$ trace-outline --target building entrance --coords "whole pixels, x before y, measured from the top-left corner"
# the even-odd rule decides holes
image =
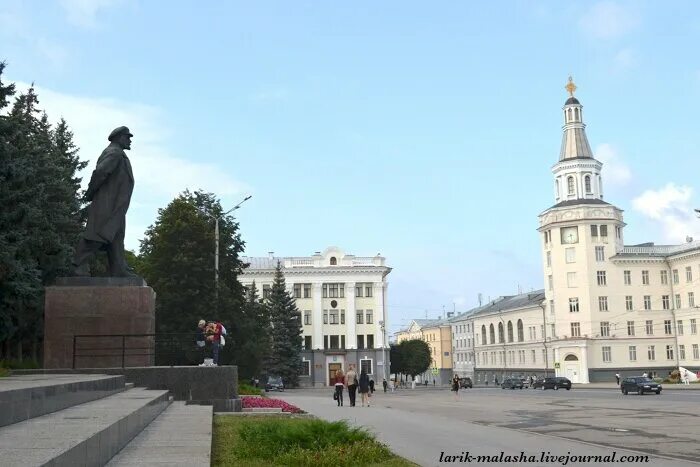
[[[328,381],[328,385],[333,386],[334,385],[335,377],[337,371],[342,369],[342,364],[340,363],[329,363],[328,366],[328,377],[329,375]]]

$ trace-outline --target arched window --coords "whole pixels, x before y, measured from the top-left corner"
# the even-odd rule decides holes
[[[509,320],[507,326],[507,330],[508,342],[513,342],[514,338],[513,332],[513,328],[512,321]]]
[[[523,342],[524,340],[524,334],[523,323],[521,319],[520,318],[517,322],[517,328],[518,342]]]
[[[495,342],[495,330],[493,324],[490,324],[489,332],[490,338],[489,340],[490,344],[494,344]]]
[[[575,119],[576,121],[580,121],[580,115],[579,110],[577,107],[575,110]]]
[[[568,110],[568,121],[570,122],[572,119],[572,110],[570,107]]]
[[[567,184],[568,194],[570,195],[574,195],[575,193],[575,183],[574,178],[573,176],[569,176],[567,179]]]
[[[589,175],[586,175],[584,179],[585,189],[586,193],[588,194],[592,193],[591,183],[591,179]]]
[[[330,260],[330,265],[337,265],[337,261],[336,257],[331,257]]]
[[[570,354],[566,356],[564,360],[567,361],[578,361],[578,357],[576,355]]]
[[[504,327],[502,322],[498,324],[498,333],[499,343],[503,343],[504,341]]]
[[[555,195],[557,199],[560,197],[560,190],[559,179],[556,179],[555,182]]]
[[[482,341],[482,345],[486,345],[487,343],[487,336],[486,329],[485,325],[482,325],[481,331]]]

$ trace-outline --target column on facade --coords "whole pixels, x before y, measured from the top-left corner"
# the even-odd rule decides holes
[[[580,346],[581,359],[580,366],[580,376],[579,383],[589,383],[589,375],[587,357],[587,346]]]
[[[554,347],[556,348],[552,349],[554,350],[554,353],[552,367],[555,368],[555,376],[559,374],[559,369],[558,371],[555,367],[555,363],[559,362],[559,348]]]
[[[345,325],[346,333],[346,348],[351,349],[357,349],[356,319],[355,292],[355,282],[348,282],[345,284],[346,298],[346,327]]]
[[[322,282],[313,282],[313,326],[312,324],[313,331],[313,349],[324,349],[323,334],[323,316],[322,293]]]
[[[385,305],[385,288],[386,284],[383,282],[375,282],[373,285],[373,294],[376,299],[376,311],[374,320],[375,328],[375,342],[381,342],[381,345],[377,348],[385,348],[386,346],[384,333],[382,330],[382,325],[386,326]]]

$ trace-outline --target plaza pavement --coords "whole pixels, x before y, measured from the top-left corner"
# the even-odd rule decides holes
[[[614,385],[610,391],[578,389],[567,391],[507,390],[479,388],[461,391],[457,402],[450,392],[442,388],[404,389],[391,393],[376,392],[370,407],[351,406],[345,393],[345,407],[337,407],[331,397],[332,389],[300,389],[273,395],[295,405],[320,418],[328,420],[347,420],[353,425],[365,427],[374,433],[396,453],[423,466],[448,465],[440,462],[440,454],[459,455],[467,451],[472,455],[498,456],[501,452],[518,456],[522,452],[540,459],[543,452],[550,455],[591,455],[610,456],[615,452],[618,459],[623,455],[648,455],[650,462],[630,462],[623,465],[645,466],[656,465],[673,467],[700,465],[693,460],[700,458],[700,392],[674,391],[668,394],[639,396],[622,396]],[[472,465],[563,465],[563,462],[508,463],[476,463]],[[571,463],[567,465],[617,465],[606,463]]]

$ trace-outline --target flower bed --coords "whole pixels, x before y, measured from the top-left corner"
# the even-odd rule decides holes
[[[297,407],[282,400],[276,399],[266,398],[255,396],[241,396],[242,404],[242,408],[281,408],[283,412],[296,413],[306,413]]]

